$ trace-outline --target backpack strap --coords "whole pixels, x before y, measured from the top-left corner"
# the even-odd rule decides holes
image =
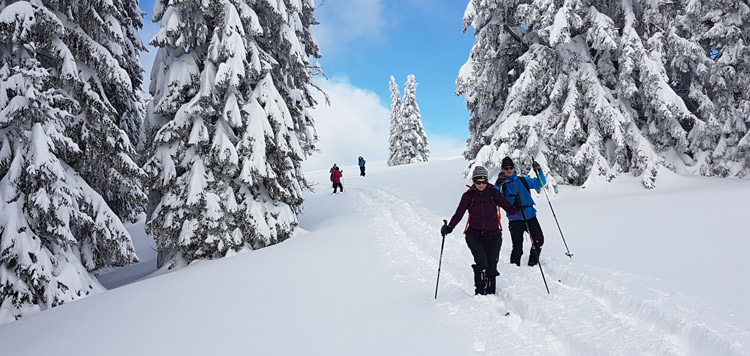
[[[467,208],[468,215],[467,222],[465,228],[463,232],[465,234],[468,228],[469,222],[470,224],[471,214],[471,209],[473,205],[475,197],[473,193],[470,205],[468,209]],[[471,186],[467,185],[467,189],[468,188],[470,189],[466,192],[470,192],[471,190]]]
[[[496,207],[497,211],[497,214],[498,226],[501,232],[502,231],[503,231],[501,223],[502,215],[500,207],[497,204],[494,200],[494,198],[490,194],[491,200]]]
[[[519,178],[524,186],[527,190],[528,191],[530,192],[530,188],[528,183],[524,177],[519,177]]]

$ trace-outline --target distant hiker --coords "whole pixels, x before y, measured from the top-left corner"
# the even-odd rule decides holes
[[[441,227],[441,234],[445,235],[450,234],[463,217],[464,213],[468,210],[469,216],[465,232],[465,239],[474,259],[473,269],[474,273],[475,294],[494,294],[496,290],[497,265],[502,242],[502,233],[499,224],[497,206],[502,207],[507,213],[516,213],[520,212],[519,208],[514,207],[495,187],[488,183],[488,172],[483,166],[475,166],[472,176],[473,184],[463,195],[456,210],[449,223]]]
[[[342,172],[339,168],[339,167],[334,164],[334,166],[331,170],[331,174],[330,178],[333,184],[332,186],[333,188],[333,194],[337,193],[337,188],[340,188],[341,192],[343,192],[343,187],[341,182]]]
[[[332,174],[335,169],[338,169],[338,167],[336,163],[335,162],[329,171],[329,173],[331,173]]]
[[[358,164],[360,169],[360,175],[364,177],[365,175],[365,161],[362,156],[359,156],[358,160]]]
[[[504,196],[516,206],[523,206],[523,212],[507,213],[512,243],[512,249],[510,257],[510,263],[520,266],[521,257],[523,253],[523,233],[527,230],[527,226],[533,242],[529,255],[528,266],[534,266],[538,263],[544,241],[543,233],[536,216],[535,204],[530,193],[530,189],[540,189],[546,183],[546,179],[538,163],[533,160],[532,167],[539,175],[539,179],[529,177],[517,176],[512,159],[506,156],[502,161],[501,165],[502,171],[499,175],[495,185],[501,190]],[[524,221],[524,214],[527,220]]]

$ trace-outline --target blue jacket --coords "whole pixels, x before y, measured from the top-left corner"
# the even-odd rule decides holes
[[[360,167],[364,167],[365,165],[365,160],[363,159],[361,160],[359,160],[358,163]]]
[[[524,206],[524,212],[527,219],[530,219],[536,216],[536,210],[533,206],[535,203],[530,193],[520,180],[523,179],[528,183],[529,189],[539,189],[543,187],[543,184],[546,184],[546,179],[543,172],[540,169],[539,174],[542,181],[541,183],[539,179],[528,177],[518,177],[516,173],[509,177],[507,177],[508,181],[502,190],[504,195],[509,202],[514,203],[516,199],[516,194],[520,193]],[[523,216],[520,212],[516,214],[506,214],[509,221],[519,220],[523,220]]]

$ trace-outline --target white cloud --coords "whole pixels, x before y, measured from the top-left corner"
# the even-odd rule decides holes
[[[313,32],[323,53],[329,56],[347,47],[349,43],[362,39],[375,39],[382,33],[385,22],[383,18],[383,11],[382,0],[326,0],[315,10],[314,14],[320,25],[313,26]]]
[[[344,78],[334,78],[328,81],[318,81],[321,87],[328,95],[330,99],[330,106],[326,105],[322,95],[318,98],[318,105],[312,112],[319,138],[317,146],[320,150],[302,164],[305,171],[328,168],[334,163],[341,166],[356,165],[358,156],[363,156],[368,162],[385,161],[388,156],[388,138],[390,109],[383,106],[379,98],[374,92],[355,87]]]
[[[430,136],[428,132],[428,148],[430,151],[430,159],[437,158],[443,158],[454,157],[462,154],[462,153],[466,147],[466,142],[451,136]]]

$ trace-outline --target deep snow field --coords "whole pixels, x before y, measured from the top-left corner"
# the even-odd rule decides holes
[[[101,274],[100,280],[111,290],[0,326],[0,352],[3,356],[60,355],[446,355],[750,355],[750,276],[746,254],[750,247],[749,223],[750,180],[686,177],[667,171],[659,172],[656,190],[643,190],[637,177],[620,177],[612,182],[590,182],[585,188],[561,186],[551,201],[573,258],[565,257],[566,250],[544,193],[534,196],[546,239],[541,263],[551,292],[548,296],[538,267],[509,265],[510,235],[504,232],[497,296],[474,296],[470,254],[460,233],[467,217],[445,241],[438,298],[434,296],[441,241],[439,226],[452,215],[467,182],[462,176],[466,162],[458,156],[405,166],[387,167],[382,161],[368,164],[367,177],[359,177],[355,158],[350,166],[343,165],[345,194],[330,195],[327,169],[306,173],[317,186],[307,195],[297,234],[281,244],[213,261],[199,261],[177,271],[155,271],[155,246],[140,224],[129,225],[141,263]]]

